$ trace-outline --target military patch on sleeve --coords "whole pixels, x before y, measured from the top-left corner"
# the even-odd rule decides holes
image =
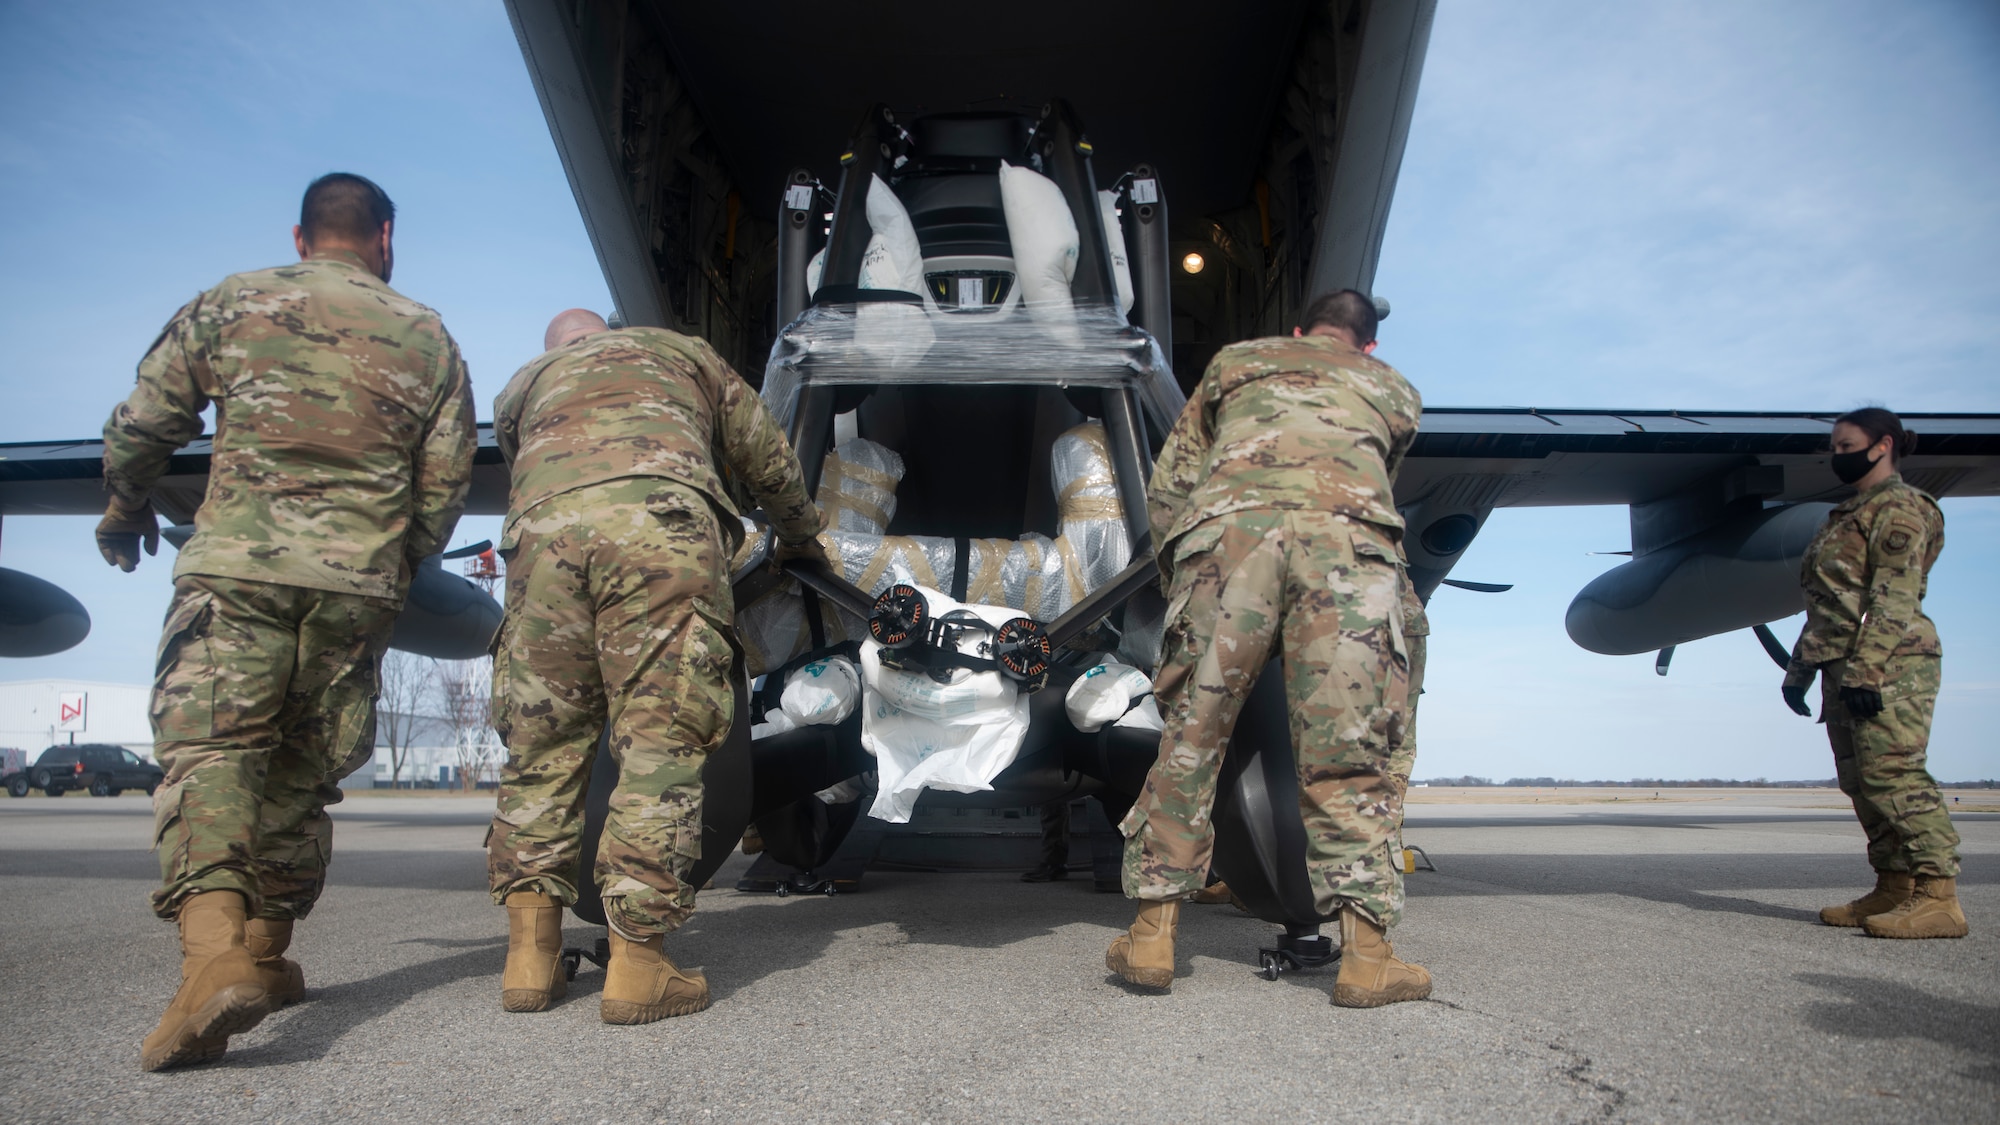
[[[1898,554],[1903,552],[1909,547],[1912,537],[1911,532],[1899,527],[1890,530],[1886,536],[1883,545],[1886,552],[1892,554]]]

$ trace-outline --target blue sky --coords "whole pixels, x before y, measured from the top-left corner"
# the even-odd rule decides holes
[[[2000,7],[1973,4],[1509,5],[1448,0],[1439,13],[1376,288],[1396,304],[1381,353],[1412,377],[1432,404],[1832,410],[1878,400],[1903,409],[2000,411],[2000,275]],[[559,307],[610,303],[500,5],[348,3],[337,20],[302,5],[0,5],[0,285],[0,331],[10,343],[0,441],[92,436],[131,382],[133,366],[174,308],[227,273],[285,260],[300,188],[317,173],[348,168],[377,178],[399,203],[396,287],[440,310],[468,356],[482,412]],[[1668,678],[1654,677],[1650,657],[1606,658],[1579,651],[1561,630],[1568,599],[1615,560],[1586,554],[1628,546],[1623,508],[1497,512],[1456,573],[1518,586],[1503,596],[1440,592],[1417,775],[1824,778],[1833,773],[1821,731],[1782,708],[1775,669],[1746,633],[1684,645]],[[1932,766],[1945,779],[2000,776],[2000,615],[1988,578],[2000,539],[2000,500],[1946,500],[1950,539],[1928,602],[1948,650]],[[90,518],[16,519],[6,522],[0,563],[61,582],[91,606],[96,629],[75,651],[0,665],[0,677],[145,681],[171,581],[165,555],[126,577],[102,565],[90,543]],[[459,541],[491,535],[493,520],[467,520]]]

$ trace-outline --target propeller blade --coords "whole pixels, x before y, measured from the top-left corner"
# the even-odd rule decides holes
[[[1475,582],[1455,579],[1445,578],[1443,584],[1474,592],[1485,593],[1499,593],[1508,591],[1513,588],[1513,584],[1499,584]]]
[[[1766,624],[1760,624],[1754,626],[1752,630],[1768,655],[1781,668],[1789,668],[1790,660],[1790,652],[1780,642]]]
[[[1632,557],[1634,552],[1630,550],[1622,551],[1600,551],[1586,552],[1586,556],[1617,556]]]
[[[454,560],[478,556],[492,548],[491,540],[482,540],[477,543],[445,552],[440,557],[445,560]]]
[[[1658,652],[1654,669],[1657,675],[1663,677],[1667,675],[1675,650],[1675,646],[1670,645],[1663,648]]]

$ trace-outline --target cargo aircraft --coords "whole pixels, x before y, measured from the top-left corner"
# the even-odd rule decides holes
[[[859,806],[814,796],[870,769],[858,712],[839,724],[751,734],[791,670],[867,637],[896,639],[909,667],[957,660],[909,586],[1022,610],[1016,633],[979,642],[1027,695],[1029,722],[1018,751],[987,792],[928,794],[924,800],[999,810],[1093,795],[1110,823],[1127,809],[1158,749],[1155,731],[1116,724],[1085,734],[1065,714],[1064,687],[1107,656],[1150,669],[1163,622],[1143,495],[1151,460],[1208,358],[1228,341],[1288,332],[1311,295],[1345,287],[1370,293],[1434,16],[1434,0],[1347,0],[1121,5],[1025,0],[1002,9],[920,3],[672,4],[657,0],[508,0],[508,14],[621,319],[703,336],[764,392],[816,486],[851,441],[894,452],[902,467],[892,517],[841,540],[842,566],[765,567],[758,537],[739,560],[736,589],[747,657],[766,690],[742,695],[729,744],[708,761],[703,856],[694,878],[708,879],[754,820],[787,889],[840,885],[821,876],[852,852]],[[1449,575],[1497,507],[1627,504],[1632,557],[1579,592],[1566,615],[1571,638],[1594,653],[1656,652],[1663,675],[1676,644],[1751,629],[1780,662],[1785,651],[1764,625],[1798,612],[1797,562],[1817,523],[1842,495],[1825,463],[1830,413],[1438,407],[1431,407],[1396,484],[1412,578],[1427,599]],[[1265,962],[1316,964],[1331,955],[1309,890],[1280,676],[1270,671],[1252,695],[1229,751],[1217,807],[1216,868],[1254,913],[1286,929]],[[1907,415],[1923,442],[1903,475],[1935,496],[2000,495],[2000,415]],[[0,515],[101,511],[96,441],[0,447]],[[499,613],[490,598],[434,561],[418,575],[396,644],[446,658],[483,652]],[[43,579],[0,570],[0,652],[25,656],[73,645],[89,627],[83,607]],[[1001,181],[1024,168],[1057,191],[1075,255],[1062,269],[1069,313],[1050,321],[1045,276]],[[1091,434],[1105,494],[1073,527],[1057,468],[1064,435]],[[204,495],[205,446],[177,455],[159,493],[160,511],[185,528]],[[507,471],[483,433],[469,512],[504,512]],[[1017,552],[1045,582],[1036,592],[1006,576]],[[600,767],[590,805],[593,840],[612,774]],[[911,234],[919,261],[896,263],[889,243]]]

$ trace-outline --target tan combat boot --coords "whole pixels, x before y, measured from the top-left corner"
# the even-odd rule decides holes
[[[182,903],[178,921],[183,952],[182,983],[156,1029],[142,1041],[141,1070],[152,1071],[213,1059],[224,1053],[229,1036],[252,1029],[272,1008],[270,997],[244,940],[246,907],[244,897],[235,891],[210,891],[191,896]]]
[[[1174,973],[1174,955],[1181,902],[1177,901],[1142,901],[1129,931],[1113,940],[1106,954],[1106,967],[1133,985],[1170,991]]]
[[[1422,966],[1404,962],[1396,958],[1383,928],[1351,907],[1341,910],[1340,921],[1342,940],[1339,971],[1333,992],[1332,1004],[1344,1007],[1365,1008],[1428,998],[1431,993],[1431,978]]]
[[[1235,897],[1226,882],[1217,880],[1192,896],[1190,902],[1201,905],[1214,905],[1230,903]]]
[[[246,922],[245,947],[256,962],[260,978],[271,999],[273,1009],[303,1000],[305,991],[302,968],[298,963],[284,957],[292,939],[294,922],[290,919],[253,918]]]
[[[709,1005],[709,989],[704,975],[680,970],[663,952],[664,934],[654,934],[642,942],[629,941],[614,928],[609,933],[610,958],[601,995],[600,1015],[603,1022],[614,1024],[640,1024],[704,1011]]]
[[[555,1000],[566,996],[567,978],[562,962],[562,906],[547,894],[519,891],[507,895],[505,904],[508,916],[509,940],[503,976],[502,1008],[511,1012],[536,1012],[548,1009]]]
[[[1866,918],[1894,910],[1909,900],[1913,889],[1913,878],[1909,873],[1891,872],[1878,872],[1876,886],[1869,894],[1846,904],[1824,908],[1819,912],[1820,920],[1826,925],[1840,927],[1861,927]]]
[[[1956,879],[1918,874],[1911,897],[1893,910],[1869,917],[1863,923],[1865,931],[1872,937],[1912,939],[1941,938],[1961,938],[1968,934],[1969,926],[1956,897]]]

